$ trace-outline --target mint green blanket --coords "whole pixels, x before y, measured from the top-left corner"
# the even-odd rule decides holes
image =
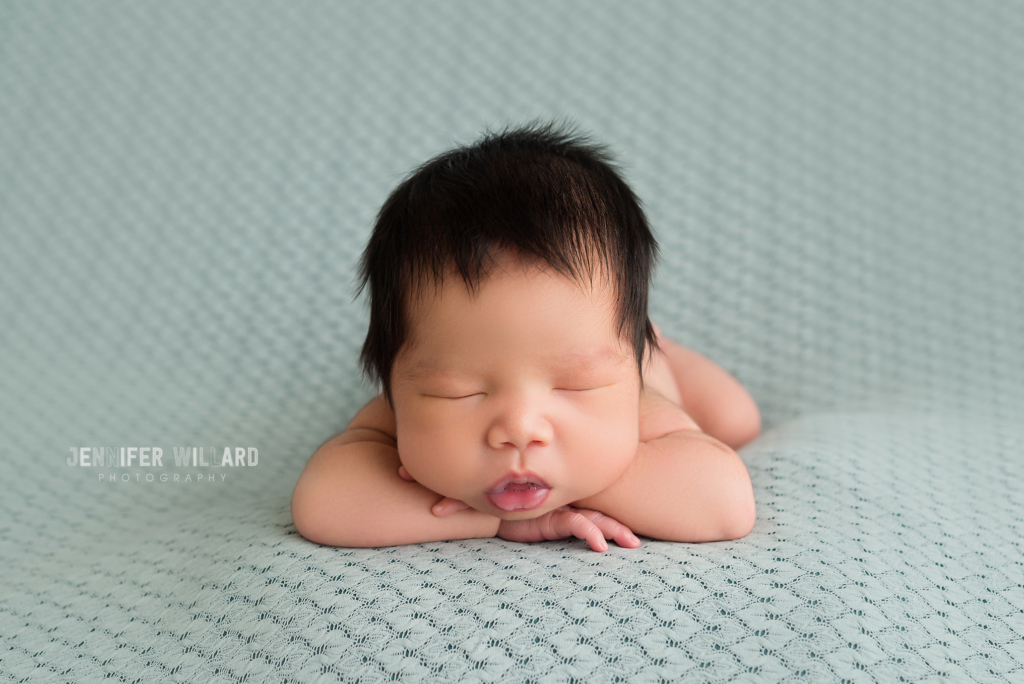
[[[1024,680],[1024,32],[1024,8],[1001,2],[386,3],[22,2],[0,2],[0,677],[4,681],[245,682],[1019,682]],[[368,319],[364,300],[352,300],[356,261],[383,198],[413,166],[490,128],[537,118],[570,119],[613,150],[644,206],[663,252],[652,296],[652,317],[670,337],[714,359],[743,382],[763,409],[764,433],[740,451],[753,479],[759,521],[743,540],[696,545],[642,539],[643,547],[595,553],[579,540],[526,544],[484,539],[373,549],[323,548],[297,536],[288,510],[292,489],[308,457],[370,397],[355,363]]]

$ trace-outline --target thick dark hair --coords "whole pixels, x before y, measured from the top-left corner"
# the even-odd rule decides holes
[[[642,385],[646,350],[657,348],[657,339],[648,315],[648,291],[659,249],[637,197],[623,179],[606,147],[537,120],[499,133],[486,132],[476,143],[450,150],[423,163],[395,188],[380,209],[360,263],[358,287],[354,299],[370,284],[370,321],[360,357],[364,378],[381,385],[389,406],[393,406],[390,382],[394,361],[409,337],[407,307],[412,292],[428,277],[436,286],[454,265],[471,292],[489,273],[498,252],[509,252],[528,261],[540,261],[581,285],[584,273],[593,282],[592,256],[597,256],[616,286],[617,335],[634,349]]]

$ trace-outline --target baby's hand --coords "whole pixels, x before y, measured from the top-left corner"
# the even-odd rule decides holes
[[[607,551],[606,538],[615,539],[620,546],[634,548],[642,544],[625,525],[598,511],[565,505],[537,518],[513,521],[502,520],[496,536],[510,541],[529,542],[564,539],[572,536],[587,540],[591,547],[600,552]],[[435,516],[444,517],[470,506],[461,500],[446,497],[431,508]],[[404,467],[400,466],[397,474],[404,480],[415,481]]]
[[[462,509],[469,508],[469,505],[459,500],[446,497],[432,507],[433,514],[438,517],[445,517]],[[415,480],[402,465],[398,470],[398,475],[403,479],[411,482],[415,482]]]
[[[642,544],[625,525],[595,510],[579,508],[566,505],[549,512],[537,518],[512,521],[502,520],[496,536],[512,541],[529,542],[563,539],[573,536],[587,541],[592,549],[604,553],[608,548],[605,538],[615,539],[619,546],[635,548]]]

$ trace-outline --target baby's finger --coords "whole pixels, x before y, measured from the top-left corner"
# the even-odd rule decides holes
[[[579,512],[599,528],[605,538],[614,539],[620,547],[635,548],[641,546],[641,542],[632,532],[628,527],[614,519],[597,511],[589,510]]]
[[[634,535],[630,529],[623,524],[607,516],[602,515],[598,520],[591,520],[599,527],[606,538],[614,539],[620,547],[636,548],[641,546],[640,540]]]
[[[574,510],[559,512],[556,528],[567,527],[567,532],[578,538],[586,540],[592,549],[601,553],[608,549],[604,534],[589,518]]]
[[[398,474],[403,480],[410,481],[415,481],[414,479],[408,472],[402,464],[398,470]]]
[[[469,505],[460,500],[446,497],[432,507],[433,514],[438,517],[445,517],[458,511],[469,507]]]

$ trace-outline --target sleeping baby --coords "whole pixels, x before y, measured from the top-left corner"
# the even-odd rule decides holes
[[[365,376],[382,389],[339,434],[322,445],[306,464],[293,493],[292,514],[297,531],[311,541],[331,546],[374,547],[496,536],[521,543],[577,537],[602,552],[611,538],[621,547],[639,547],[638,535],[661,540],[696,542],[735,539],[750,533],[756,518],[752,482],[736,450],[760,433],[760,414],[748,392],[728,373],[708,359],[663,337],[648,317],[648,289],[659,249],[638,201],[604,147],[545,123],[485,134],[476,144],[451,150],[421,165],[394,190],[382,207],[361,260],[359,293],[370,283],[370,321],[360,357]]]

